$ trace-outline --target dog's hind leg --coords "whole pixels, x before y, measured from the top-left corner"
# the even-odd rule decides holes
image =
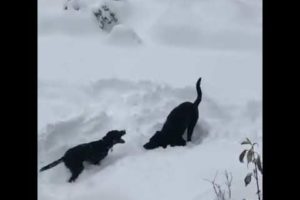
[[[84,167],[82,163],[81,163],[77,165],[72,167],[71,169],[70,167],[70,170],[72,174],[69,180],[67,181],[70,182],[74,182],[78,177],[84,168]]]
[[[191,141],[192,136],[194,129],[195,126],[198,120],[198,112],[197,112],[193,114],[191,121],[188,126],[187,131],[187,140],[188,142]]]
[[[182,138],[179,139],[174,141],[173,141],[169,144],[172,146],[185,146],[186,145],[186,141]]]

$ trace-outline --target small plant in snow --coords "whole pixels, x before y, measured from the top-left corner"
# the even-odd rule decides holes
[[[232,178],[232,174],[225,171],[225,173],[224,174],[226,179],[225,184],[226,186],[224,190],[220,184],[216,183],[216,178],[218,174],[218,171],[216,174],[213,180],[212,181],[204,179],[207,181],[211,183],[213,187],[214,192],[217,200],[230,200],[231,198],[231,188]]]
[[[261,191],[259,186],[258,173],[259,172],[260,172],[262,176],[262,165],[260,155],[255,151],[254,146],[258,144],[256,143],[252,143],[247,137],[246,140],[241,143],[241,145],[248,145],[251,147],[248,149],[243,150],[239,157],[239,160],[242,164],[244,161],[245,156],[247,159],[247,166],[248,168],[249,164],[253,164],[254,166],[253,171],[247,174],[245,178],[244,177],[245,186],[249,185],[253,176],[254,177],[256,181],[257,190],[258,200],[261,200]]]
[[[111,30],[112,27],[118,23],[118,18],[117,18],[115,13],[111,11],[111,9],[106,5],[102,5],[100,8],[93,12],[99,24],[99,27],[103,30]]]

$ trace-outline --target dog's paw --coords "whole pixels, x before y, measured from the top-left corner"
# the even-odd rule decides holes
[[[71,178],[67,181],[70,183],[75,182],[75,178]]]

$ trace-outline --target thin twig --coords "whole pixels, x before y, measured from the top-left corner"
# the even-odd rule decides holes
[[[226,181],[225,183],[228,189],[228,195],[230,200],[231,196],[231,189],[232,179],[233,179],[232,176],[231,172],[229,177],[229,175],[226,169],[225,173]]]
[[[226,192],[225,188],[223,191],[221,185],[217,184],[216,182],[216,178],[218,174],[218,172],[216,172],[216,174],[213,180],[212,181],[207,179],[203,179],[206,181],[210,182],[212,184],[214,192],[217,198],[217,200],[226,200]],[[230,177],[227,171],[225,171],[226,181],[225,185],[226,184],[228,189],[229,199],[231,198],[231,188],[232,176],[230,173]]]
[[[255,171],[254,169],[255,173],[254,172],[255,176],[257,189],[258,200],[262,200],[260,198],[260,190],[259,186],[258,173],[256,172],[258,172],[257,168],[257,164],[255,162]]]

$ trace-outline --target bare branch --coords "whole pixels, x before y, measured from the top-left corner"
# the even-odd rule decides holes
[[[231,187],[233,176],[232,178],[232,173],[228,174],[227,170],[225,171],[226,183],[225,181],[226,187],[227,185],[229,200],[231,197]]]
[[[217,200],[226,200],[226,189],[222,189],[222,187],[221,185],[216,183],[216,180],[218,173],[217,171],[216,174],[213,180],[203,179],[206,181],[210,182],[212,184],[214,192],[217,198]],[[232,175],[230,172],[230,176],[226,170],[225,172],[226,182],[225,184],[227,185],[228,199],[232,198],[231,197],[231,189]]]

